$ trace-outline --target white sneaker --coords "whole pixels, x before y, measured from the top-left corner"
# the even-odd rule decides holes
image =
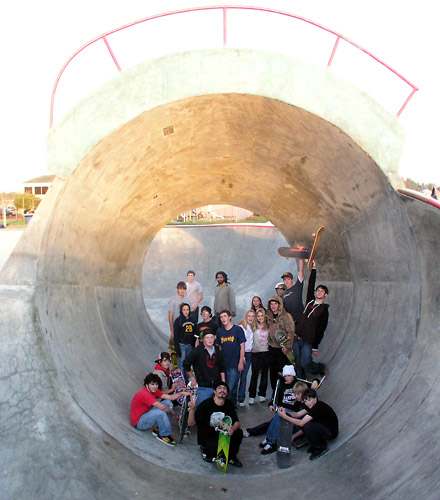
[[[244,428],[242,429],[243,435],[243,437],[246,438],[250,437],[250,435],[246,428]]]
[[[249,405],[253,405],[255,403],[255,399],[250,397],[248,401],[249,403]]]
[[[244,402],[239,402],[239,406],[241,407],[245,407],[246,406]]]
[[[261,403],[266,401],[266,397],[262,396],[259,396],[259,402]]]

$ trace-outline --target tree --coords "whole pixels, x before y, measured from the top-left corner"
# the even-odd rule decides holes
[[[28,193],[17,193],[14,198],[14,204],[17,210],[22,210],[26,211],[31,210],[35,210],[39,204],[41,200],[37,197],[32,194]]]

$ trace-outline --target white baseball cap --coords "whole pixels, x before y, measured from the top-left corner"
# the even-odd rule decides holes
[[[282,375],[285,376],[296,376],[296,372],[294,366],[292,365],[287,365],[283,367]]]

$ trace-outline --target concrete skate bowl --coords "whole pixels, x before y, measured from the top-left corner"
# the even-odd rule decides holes
[[[47,363],[34,411],[45,410],[47,426],[38,428],[45,441],[34,442],[33,427],[22,426],[22,444],[6,457],[19,455],[33,474],[27,490],[35,493],[35,484],[50,497],[50,488],[63,487],[62,498],[157,498],[176,493],[185,498],[260,498],[313,497],[320,498],[436,498],[439,479],[436,473],[439,441],[438,326],[439,269],[430,265],[439,251],[439,218],[436,210],[399,197],[374,161],[341,130],[302,109],[268,98],[233,93],[190,98],[147,111],[112,133],[91,149],[58,193],[53,192],[53,206],[39,255],[32,324],[40,343],[39,355]],[[330,376],[321,394],[340,414],[341,435],[328,454],[315,463],[309,462],[304,454],[294,454],[294,468],[280,473],[271,457],[261,458],[255,440],[245,440],[241,457],[247,466],[224,477],[216,474],[209,465],[201,462],[195,445],[170,449],[128,425],[129,399],[166,340],[145,311],[142,290],[144,256],[158,230],[177,213],[210,203],[228,203],[266,215],[289,241],[306,240],[319,223],[327,227],[320,252],[320,279],[330,287],[331,321],[321,353],[329,366]],[[36,473],[55,469],[44,486]],[[61,472],[56,458],[70,466]]]
[[[219,225],[184,226],[178,227],[169,226],[160,230],[153,240],[146,253],[143,274],[143,290],[146,308],[150,317],[163,332],[168,331],[167,314],[168,301],[176,286],[178,280],[186,279],[186,274],[189,269],[196,268],[197,278],[204,286],[204,297],[203,304],[213,307],[216,271],[225,270],[235,292],[237,309],[236,321],[242,318],[245,312],[250,306],[251,296],[260,295],[264,303],[275,293],[274,287],[285,270],[296,271],[296,263],[279,257],[277,251],[280,246],[286,246],[287,242],[276,227],[255,225]]]

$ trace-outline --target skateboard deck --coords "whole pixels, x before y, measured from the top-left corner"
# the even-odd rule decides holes
[[[281,347],[285,347],[288,341],[286,336],[283,331],[279,330],[275,332],[275,337],[277,341],[280,345]],[[288,350],[287,354],[284,354],[288,359],[291,364],[293,365],[295,361],[294,355],[292,351],[288,349]]]
[[[278,252],[280,256],[287,258],[289,258],[308,259],[310,254],[310,249],[306,247],[302,246],[296,246],[292,247],[282,247],[278,248]]]
[[[325,227],[324,226],[320,226],[315,233],[313,242],[309,257],[308,258],[308,266],[309,270],[312,268],[313,262],[316,256],[317,251],[318,247],[322,234],[325,229]]]
[[[176,368],[171,370],[171,376],[173,384],[175,384],[175,392],[178,393],[187,390],[187,388],[185,380],[182,372],[180,368]],[[182,397],[177,400],[178,404],[182,405],[185,398],[183,395]]]
[[[229,457],[230,437],[228,431],[232,424],[232,420],[230,416],[225,416],[222,421],[216,429],[219,433],[218,446],[217,451],[217,455],[215,461],[217,468],[224,473],[228,472],[227,471]]]
[[[280,417],[280,423],[278,444],[277,453],[277,464],[279,468],[284,469],[290,467],[291,463],[291,444],[293,429],[293,424],[284,419]]]
[[[309,387],[314,389],[317,390],[319,389],[326,378],[326,375],[321,376],[323,377],[316,377],[312,380],[310,380],[299,378],[297,376],[296,380],[302,382],[306,383]],[[317,381],[317,383],[314,383],[314,381]],[[319,379],[319,383],[318,381]]]
[[[310,249],[306,246],[298,245],[290,247],[282,247],[278,248],[278,252],[280,256],[288,258],[308,259],[308,266],[310,270],[317,251],[318,247],[322,233],[325,229],[325,226],[320,226],[316,231],[313,236],[313,241]]]

